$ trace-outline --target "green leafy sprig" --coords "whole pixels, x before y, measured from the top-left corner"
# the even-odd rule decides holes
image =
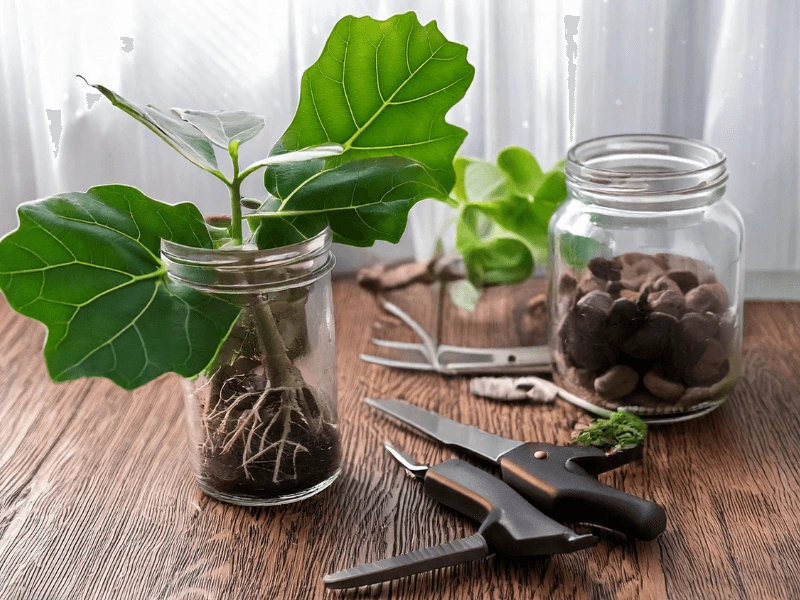
[[[562,162],[544,173],[533,155],[526,149],[512,146],[500,151],[496,163],[465,157],[456,157],[454,164],[457,180],[447,201],[459,210],[456,228],[456,248],[463,257],[469,281],[475,287],[520,283],[532,274],[535,264],[544,260],[547,255],[547,236],[550,217],[566,197],[566,186]]]
[[[608,418],[596,418],[589,427],[580,432],[573,442],[584,446],[594,446],[604,448],[612,448],[616,451],[632,448],[644,443],[647,433],[647,426],[640,418],[626,411],[616,411]]]

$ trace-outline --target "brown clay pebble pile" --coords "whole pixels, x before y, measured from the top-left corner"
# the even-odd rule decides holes
[[[579,388],[609,406],[632,405],[649,407],[671,405],[687,406],[712,399],[716,391],[713,386],[723,380],[730,371],[729,352],[735,331],[733,310],[729,310],[729,294],[706,263],[678,255],[628,253],[612,259],[594,257],[580,280],[568,272],[561,275],[557,290],[558,333],[557,366],[566,387]]]

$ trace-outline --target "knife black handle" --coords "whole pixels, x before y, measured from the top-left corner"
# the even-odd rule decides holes
[[[588,547],[597,541],[592,535],[581,536],[546,516],[500,479],[460,459],[451,459],[428,469],[424,481],[424,492],[443,504],[481,523],[480,533],[486,540],[491,551],[507,555],[524,556],[547,555],[572,551]]]
[[[573,522],[585,522],[598,525],[618,531],[641,540],[652,540],[662,533],[666,526],[666,513],[660,505],[602,484],[578,464],[579,458],[587,456],[587,449],[546,444],[526,443],[504,454],[500,460],[503,480],[547,514],[558,520]]]

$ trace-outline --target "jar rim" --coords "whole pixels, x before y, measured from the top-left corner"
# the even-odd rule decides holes
[[[234,294],[258,291],[276,291],[310,284],[329,272],[336,262],[330,250],[333,234],[327,226],[323,231],[307,240],[271,249],[240,248],[228,249],[211,249],[186,246],[165,240],[161,240],[161,257],[167,268],[167,273],[170,278],[201,291]]]
[[[602,205],[643,210],[661,210],[683,208],[706,204],[722,196],[713,193],[723,187],[728,178],[725,155],[721,150],[703,141],[677,136],[658,134],[620,134],[591,139],[576,144],[568,152],[565,171],[568,186],[578,195]]]
[[[248,265],[255,261],[262,265],[269,264],[277,266],[290,263],[329,248],[331,243],[332,235],[330,228],[326,227],[323,231],[306,240],[287,245],[269,249],[247,248],[249,247],[211,249],[184,245],[162,239],[161,244],[162,253],[166,250],[171,256],[199,264],[228,265],[235,265],[241,263],[244,259]]]

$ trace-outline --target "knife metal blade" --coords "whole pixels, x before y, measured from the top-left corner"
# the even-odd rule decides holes
[[[418,431],[446,445],[460,448],[490,461],[497,462],[503,454],[523,444],[523,442],[509,439],[484,431],[476,427],[456,422],[431,411],[425,410],[400,400],[390,399],[377,399],[365,398],[365,402],[371,406],[395,418]]]
[[[443,543],[433,547],[417,550],[408,553],[325,575],[323,581],[326,587],[333,589],[352,588],[379,583],[441,568],[448,567],[485,558],[491,554],[486,541],[480,533],[469,537]]]

